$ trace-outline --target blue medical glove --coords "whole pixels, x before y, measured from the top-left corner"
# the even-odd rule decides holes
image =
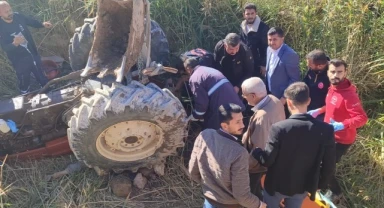
[[[319,115],[320,115],[320,108],[317,109],[308,111],[307,114],[308,114],[315,118]]]
[[[333,127],[335,132],[342,130],[345,128],[343,124],[340,122],[338,122],[334,121],[331,117],[330,119],[330,123]]]
[[[16,133],[18,130],[17,126],[15,122],[11,120],[7,120],[6,122],[8,126],[13,133]]]

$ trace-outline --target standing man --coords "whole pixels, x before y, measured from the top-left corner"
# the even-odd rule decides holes
[[[315,200],[316,190],[326,187],[333,174],[335,166],[335,143],[333,130],[332,126],[316,119],[307,114],[307,107],[310,102],[308,86],[302,82],[296,82],[288,87],[284,93],[287,100],[288,108],[292,115],[287,119],[273,124],[270,133],[267,145],[264,151],[260,148],[256,148],[252,153],[253,157],[258,160],[260,164],[268,167],[264,185],[264,200],[269,208],[278,208],[281,201],[283,198],[285,202],[285,208],[300,208],[305,198],[309,192],[311,200]]]
[[[216,129],[220,129],[219,115],[217,110],[219,106],[228,103],[233,103],[239,105],[244,110],[245,108],[230,82],[226,79],[222,73],[217,70],[212,68],[199,65],[199,61],[194,58],[189,58],[184,61],[184,66],[187,72],[187,73],[191,75],[189,81],[190,86],[194,99],[194,110],[191,115],[189,119],[204,119],[203,125],[204,129],[209,128]]]
[[[267,34],[268,34],[269,26],[262,21],[261,20],[257,13],[257,8],[255,4],[251,3],[246,3],[244,7],[244,13],[243,15],[245,20],[241,23],[241,27],[240,36],[242,41],[248,46],[252,53],[254,60],[254,76],[261,77],[265,77],[266,69],[266,64],[268,43]]]
[[[324,121],[333,125],[335,133],[336,149],[336,164],[340,161],[342,156],[346,153],[349,148],[356,140],[356,129],[365,125],[368,120],[367,116],[361,104],[361,102],[356,91],[356,87],[346,78],[347,74],[347,66],[346,62],[340,59],[332,59],[329,63],[328,76],[331,84],[326,99],[324,107],[314,110],[312,114],[315,117],[325,112],[325,117]],[[333,176],[330,185],[330,191],[325,195],[336,202],[340,199],[342,192],[340,185],[339,185],[335,176]]]
[[[286,100],[284,96],[284,90],[291,84],[300,80],[299,57],[297,53],[291,48],[288,45],[284,44],[284,33],[282,29],[277,27],[272,27],[268,32],[268,42],[269,46],[267,50],[267,66],[266,85],[269,92],[280,100],[285,107],[286,117],[290,116],[286,104]]]
[[[31,34],[27,26],[30,26],[36,28],[51,28],[52,24],[49,22],[40,22],[31,18],[18,13],[14,13],[10,5],[5,1],[0,1],[0,14],[1,18],[0,23],[0,41],[2,49],[6,52],[9,59],[15,71],[19,81],[19,87],[22,94],[29,92],[30,82],[30,73],[32,72],[41,86],[44,86],[48,81],[42,71],[42,65],[41,60]]]
[[[308,107],[308,114],[312,114],[315,110],[324,106],[325,106],[325,101],[328,90],[330,86],[330,82],[327,75],[329,59],[323,50],[316,49],[307,54],[306,58],[308,70],[305,76],[303,81],[306,83],[309,88],[310,92],[311,103]],[[324,114],[315,117],[319,120],[324,121]]]
[[[276,97],[272,95],[267,95],[265,84],[260,78],[253,77],[244,81],[242,85],[242,95],[247,101],[250,106],[253,106],[252,110],[254,113],[251,118],[247,130],[243,136],[242,142],[249,152],[258,147],[264,150],[272,124],[285,119],[284,107]],[[250,168],[249,166],[251,192],[257,196],[262,200],[262,194],[261,177],[266,173],[266,168],[259,165],[257,161],[251,156],[249,160]]]
[[[241,206],[249,208],[264,208],[267,206],[258,199],[255,195],[251,194],[249,185],[248,162],[249,155],[246,150],[237,139],[234,135],[241,135],[244,128],[242,112],[242,108],[236,104],[229,103],[219,106],[219,119],[221,128],[219,130],[207,129],[201,132],[196,139],[189,164],[189,172],[193,180],[201,184],[205,199],[204,208],[213,208],[217,207],[240,208]]]
[[[223,73],[224,75],[230,82],[234,87],[236,94],[240,92],[242,82],[246,79],[252,77],[254,69],[254,63],[252,53],[249,49],[245,44],[241,42],[240,36],[235,33],[229,33],[224,40],[220,40],[215,47],[214,52],[215,68]]]

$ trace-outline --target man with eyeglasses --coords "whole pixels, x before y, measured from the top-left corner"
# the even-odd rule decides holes
[[[247,130],[243,136],[242,141],[249,153],[256,148],[259,147],[263,149],[265,148],[268,137],[272,124],[281,121],[285,119],[285,113],[283,104],[281,103],[279,99],[272,95],[268,95],[265,84],[260,78],[254,77],[245,80],[242,84],[242,95],[247,101],[250,106],[254,106],[250,109],[254,112],[250,120]],[[262,200],[262,196],[261,177],[265,174],[267,169],[259,164],[251,155],[249,161],[250,184],[251,192],[257,196]]]

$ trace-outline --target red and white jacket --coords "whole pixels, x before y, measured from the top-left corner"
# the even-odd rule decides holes
[[[329,89],[328,93],[326,97],[325,116],[324,122],[330,123],[331,118],[337,122],[342,122],[344,126],[343,130],[335,132],[335,142],[343,144],[351,144],[355,142],[356,136],[356,129],[362,127],[367,123],[368,119],[366,114],[361,104],[361,102],[356,91],[356,87],[347,79],[346,79],[337,86],[331,85]]]

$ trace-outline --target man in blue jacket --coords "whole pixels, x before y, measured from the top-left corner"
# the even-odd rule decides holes
[[[30,26],[36,28],[51,28],[52,26],[50,22],[43,22],[43,23],[18,13],[14,13],[8,2],[4,1],[0,1],[0,43],[2,48],[6,53],[15,71],[19,81],[19,87],[22,94],[29,92],[30,82],[30,73],[32,72],[41,86],[43,86],[47,83],[47,79],[44,75],[41,68],[41,60],[31,34],[27,26]]]
[[[284,96],[284,90],[291,84],[300,80],[299,56],[294,50],[284,43],[284,33],[282,29],[277,27],[272,27],[268,32],[268,44],[269,46],[267,50],[266,77],[266,86],[270,94],[271,94],[278,98],[285,106],[286,113],[286,117],[290,116],[289,115],[288,109],[286,104],[286,100]]]

